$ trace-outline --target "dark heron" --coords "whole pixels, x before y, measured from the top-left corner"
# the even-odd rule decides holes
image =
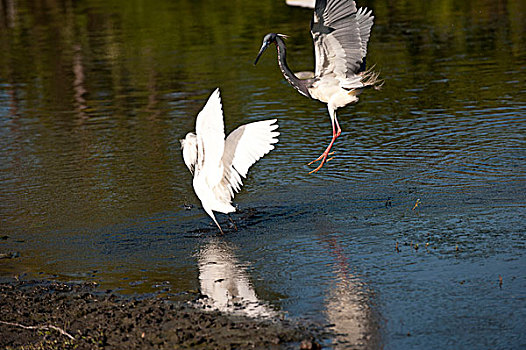
[[[312,76],[304,79],[291,71],[286,61],[286,47],[284,41],[285,35],[272,33],[267,34],[263,39],[263,43],[254,63],[255,65],[264,51],[268,48],[271,43],[275,43],[277,50],[279,67],[285,78],[297,91],[303,95],[326,103],[331,120],[333,133],[331,142],[324,152],[315,160],[308,165],[320,161],[320,165],[309,173],[317,172],[325,163],[335,140],[342,133],[335,114],[337,109],[358,101],[358,96],[364,88],[373,87],[379,88],[381,84],[377,74],[371,70],[365,70],[365,58],[367,51],[367,46],[374,18],[371,11],[364,8],[357,9],[355,1],[351,0],[316,0],[313,19],[311,23],[311,33],[314,41],[315,61],[315,71]]]
[[[274,148],[274,144],[278,142],[279,132],[275,131],[278,127],[276,119],[259,121],[243,125],[231,132],[225,140],[223,114],[219,90],[217,88],[211,95],[196,119],[196,133],[188,133],[184,139],[180,140],[185,164],[193,175],[193,187],[206,212],[213,220],[219,229],[223,233],[221,228],[214,216],[213,210],[227,214],[236,211],[231,202],[235,192],[239,192],[243,184],[241,179],[246,177],[249,169],[254,163]]]

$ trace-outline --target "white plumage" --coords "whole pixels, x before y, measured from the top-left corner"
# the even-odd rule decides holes
[[[211,95],[203,109],[199,112],[196,122],[196,133],[188,133],[181,143],[184,162],[193,175],[193,187],[205,210],[223,233],[221,228],[214,216],[213,211],[217,211],[225,214],[236,211],[231,202],[235,193],[239,192],[243,184],[242,178],[246,177],[250,167],[262,157],[273,149],[279,135],[276,119],[255,122],[238,127],[225,139],[223,115],[219,89],[216,89]]]

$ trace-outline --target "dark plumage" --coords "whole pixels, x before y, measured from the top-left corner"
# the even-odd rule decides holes
[[[342,132],[336,117],[336,109],[358,101],[358,96],[365,87],[379,87],[381,82],[378,78],[378,74],[370,70],[365,70],[365,58],[373,20],[372,12],[364,8],[357,9],[354,0],[316,0],[313,18],[311,22],[311,33],[314,42],[315,58],[315,71],[312,78],[301,79],[291,71],[286,62],[286,47],[283,39],[286,35],[271,33],[264,36],[262,45],[255,61],[255,65],[263,53],[271,43],[275,43],[278,54],[278,64],[285,78],[297,91],[303,95],[326,103],[331,119],[333,134],[331,142],[322,155],[309,164],[320,161],[319,166],[310,173],[317,172],[325,163],[335,140]]]

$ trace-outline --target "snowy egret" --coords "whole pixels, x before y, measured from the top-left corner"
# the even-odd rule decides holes
[[[365,70],[365,58],[367,51],[367,46],[374,18],[371,11],[364,8],[357,9],[355,1],[351,0],[316,0],[313,19],[311,23],[311,33],[314,41],[315,61],[315,71],[312,77],[303,80],[291,70],[286,61],[286,47],[283,39],[287,37],[282,34],[270,33],[264,36],[263,43],[254,63],[255,65],[264,51],[268,48],[271,43],[275,43],[277,50],[279,67],[285,78],[297,91],[303,95],[326,103],[331,120],[333,133],[331,142],[324,152],[315,160],[308,165],[320,161],[320,165],[309,173],[317,172],[325,163],[335,140],[342,133],[335,114],[337,109],[358,101],[358,96],[364,88],[371,87],[379,88],[382,82],[378,78],[378,74],[370,70]]]
[[[243,125],[231,132],[225,140],[223,114],[219,89],[216,89],[211,95],[204,107],[197,116],[195,133],[189,132],[184,139],[180,140],[184,161],[189,170],[193,173],[193,184],[194,190],[201,202],[205,211],[213,220],[222,233],[224,233],[214,216],[213,211],[229,214],[237,209],[230,202],[243,184],[241,179],[246,177],[249,169],[254,163],[274,148],[274,144],[278,142],[279,132],[275,131],[278,127],[277,119],[259,121]]]

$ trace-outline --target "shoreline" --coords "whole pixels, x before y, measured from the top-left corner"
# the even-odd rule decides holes
[[[94,283],[65,283],[48,280],[37,280],[19,281],[14,279],[0,282],[0,347],[6,349],[167,349],[181,348],[224,349],[319,349],[328,333],[320,326],[275,318],[271,319],[261,319],[226,314],[197,308],[188,303],[155,296],[140,297],[126,297],[98,290]]]

